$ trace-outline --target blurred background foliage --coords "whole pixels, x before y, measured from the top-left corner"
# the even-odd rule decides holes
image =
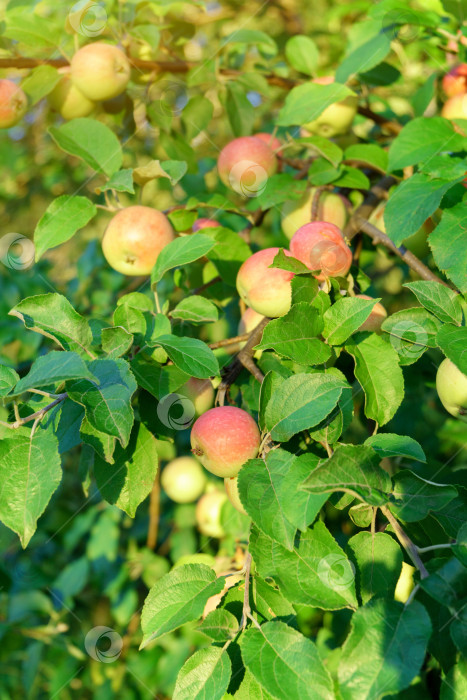
[[[63,480],[25,553],[21,549],[17,537],[0,523],[0,655],[0,700],[26,697],[31,699],[118,698],[125,700],[170,697],[180,666],[206,638],[190,624],[139,653],[139,612],[149,587],[184,555],[201,551],[229,562],[235,555],[235,544],[244,526],[239,515],[220,546],[196,532],[193,505],[175,505],[163,494],[158,546],[154,552],[147,548],[148,504],[142,503],[134,520],[102,501],[94,485],[80,478],[85,471],[86,449],[76,447],[65,455]],[[97,118],[110,126],[124,145],[124,167],[138,167],[155,158],[187,160],[189,174],[174,188],[164,179],[152,180],[141,192],[140,203],[163,210],[194,197],[203,202],[219,189],[215,167],[218,150],[234,136],[225,101],[235,99],[236,80],[248,87],[249,104],[242,107],[246,133],[270,129],[287,91],[263,78],[267,71],[286,78],[296,76],[284,57],[285,43],[296,33],[312,37],[319,49],[318,74],[331,73],[341,60],[348,40],[358,42],[366,12],[376,3],[363,1],[317,0],[150,2],[103,2],[108,20],[99,39],[119,41],[132,56],[144,60],[189,61],[203,66],[183,73],[149,75],[135,70],[126,98],[110,113],[101,110]],[[52,291],[64,293],[78,311],[99,321],[109,321],[117,297],[135,288],[149,294],[149,285],[140,288],[105,264],[99,243],[110,215],[104,211],[72,240],[51,251],[28,270],[13,270],[0,264],[0,362],[25,371],[47,341],[7,315],[10,308],[27,296]],[[78,191],[105,205],[104,194],[96,194],[103,181],[76,158],[63,155],[46,131],[63,120],[40,99],[20,125],[0,133],[0,230],[32,237],[37,222],[55,196]],[[411,435],[423,445],[431,466],[416,463],[410,467],[424,477],[448,483],[454,470],[465,468],[466,426],[440,410],[433,379],[442,354],[430,349],[416,365],[405,368],[406,400],[386,431]],[[88,39],[76,35],[67,24],[72,3],[13,1],[0,3],[0,56],[68,57]],[[367,82],[368,98],[376,112],[405,121],[417,114],[414,99],[433,74],[444,72],[450,63],[437,38],[409,32],[406,39],[395,43],[386,68],[396,80]],[[402,262],[365,241],[361,256],[361,268],[372,280],[369,294],[382,297],[389,313],[413,305],[413,295],[401,286],[413,276]],[[313,637],[326,654],[341,643],[348,630],[349,611],[326,612],[305,608],[297,610],[297,627]],[[99,625],[110,627],[124,639],[122,654],[112,663],[101,663],[85,653],[84,638],[88,630]],[[205,294],[223,301],[226,317],[202,332],[208,342],[235,335],[240,311],[217,285]],[[259,246],[286,245],[278,210],[271,210],[255,233],[253,242]],[[329,499],[326,516],[328,526],[341,546],[359,528]],[[203,95],[213,103],[213,117],[202,134],[195,130],[185,106]],[[170,432],[160,446],[162,462],[189,452],[188,431]],[[344,441],[359,442],[368,434],[360,396],[356,397],[356,413]],[[265,43],[253,49],[245,42],[225,42],[230,35],[245,29],[264,32],[277,45]],[[13,21],[15,15],[41,18],[44,34],[33,46],[27,41],[27,22]],[[188,280],[179,272],[180,295],[210,274],[199,266]],[[374,123],[358,115],[352,139],[373,133]],[[241,217],[225,212],[218,219],[238,231],[246,223]],[[426,11],[441,9],[438,0],[421,0],[413,6]],[[254,406],[254,383],[246,378],[242,387]],[[1,77],[24,78],[26,71],[1,70]],[[427,697],[410,689],[400,694],[403,699]],[[434,82],[430,113],[439,111]],[[135,197],[122,193],[119,200],[125,205],[136,203]],[[218,63],[233,73],[219,78],[215,71]],[[432,264],[427,246],[421,252],[426,264]],[[163,297],[173,293],[169,284],[161,287]],[[153,413],[148,395],[147,420]],[[374,139],[385,145],[380,133]],[[421,525],[429,529],[429,517]]]

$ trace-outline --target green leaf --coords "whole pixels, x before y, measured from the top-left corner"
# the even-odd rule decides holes
[[[208,614],[199,627],[199,631],[211,638],[215,642],[224,642],[229,639],[233,639],[237,632],[239,625],[237,618],[230,612],[226,609],[222,608],[217,608]]]
[[[274,540],[289,550],[293,550],[296,527],[289,521],[284,512],[281,488],[285,473],[288,471],[289,465],[294,460],[293,456],[281,450],[279,455],[271,452],[266,460],[257,459],[249,460],[240,470],[238,477],[238,486],[240,499],[246,511],[253,519],[257,527]]]
[[[223,648],[211,647],[198,650],[187,660],[179,672],[172,700],[221,700],[226,692],[229,684],[232,670],[231,662],[227,653]]]
[[[355,297],[349,297],[347,298],[341,298],[324,313],[324,328],[323,335],[331,345],[339,345],[345,342],[354,332],[358,330],[371,313],[374,306],[380,299],[376,298],[371,300],[362,299]]]
[[[181,337],[167,334],[159,336],[151,341],[152,346],[161,346],[166,352],[169,357],[178,368],[190,376],[198,378],[206,378],[220,374],[218,361],[211,349],[202,341],[194,338],[186,337]]]
[[[327,361],[331,355],[331,349],[317,337],[323,330],[323,322],[317,310],[304,301],[293,306],[285,316],[270,321],[264,330],[261,341],[255,348],[262,349],[273,349],[280,355],[291,359],[303,365],[318,365]]]
[[[36,262],[40,259],[44,252],[70,239],[75,233],[86,225],[97,213],[96,207],[87,197],[63,195],[53,201],[39,221],[34,232],[35,256]]]
[[[464,659],[460,659],[458,663],[451,667],[449,671],[442,681],[441,689],[440,700],[458,700],[463,697],[467,696],[467,661]],[[456,7],[459,11],[462,11],[460,4],[455,3]],[[444,4],[447,5],[447,0],[444,0]]]
[[[90,424],[97,430],[117,438],[123,447],[127,446],[134,419],[131,398],[137,388],[135,379],[131,372],[128,363],[122,359],[99,359],[92,362],[87,366],[95,378],[92,382],[87,379],[73,380],[67,383],[67,389],[69,398],[85,407],[86,416]]]
[[[277,52],[277,46],[275,41],[266,33],[261,31],[239,28],[224,38],[223,43],[226,46],[230,44],[238,43],[251,44],[256,47],[259,47],[266,51],[271,55],[275,55]]]
[[[168,179],[172,185],[175,185],[183,176],[187,171],[187,164],[185,161],[175,160],[159,161],[161,160],[152,160],[144,165],[138,167],[133,170],[133,178],[136,183],[142,186],[155,179],[160,178]]]
[[[198,95],[190,99],[182,111],[181,115],[181,119],[188,139],[191,140],[207,127],[212,119],[214,107],[212,102],[202,95]]]
[[[110,464],[114,463],[113,455],[115,450],[116,442],[116,438],[103,432],[99,431],[90,424],[86,417],[84,417],[79,430],[79,434],[82,441],[87,445],[91,446],[96,453],[104,460]]]
[[[305,193],[307,186],[306,180],[296,180],[288,173],[278,173],[268,177],[264,188],[256,197],[252,197],[250,202],[246,206],[247,209],[253,212],[259,208],[266,209],[276,206],[287,201],[300,199]]]
[[[164,247],[158,257],[155,265],[151,273],[151,285],[154,288],[168,270],[193,262],[204,256],[215,246],[215,242],[209,237],[203,234],[196,233],[191,235],[177,238]]]
[[[410,120],[392,142],[389,151],[388,171],[400,170],[411,165],[415,165],[436,155],[443,151],[449,151],[453,152],[465,150],[466,139],[454,130],[452,123],[445,118],[436,117],[420,117]]]
[[[188,564],[177,567],[162,577],[150,590],[143,607],[141,619],[143,638],[140,649],[144,648],[149,642],[156,639],[201,616],[207,601],[211,596],[219,593],[223,590],[225,583],[224,577],[217,578],[215,572],[209,567],[203,564]]]
[[[14,369],[0,364],[0,397],[4,397],[8,395],[19,380],[19,376]]]
[[[245,673],[242,681],[238,689],[235,693],[235,700],[274,700],[274,696],[266,692],[264,688],[258,683],[252,674],[248,669],[245,669]]]
[[[154,396],[159,400],[166,396],[175,392],[184,384],[187,382],[191,375],[182,371],[177,366],[162,366],[154,360],[147,360],[140,355],[136,355],[130,362],[131,369],[138,382],[139,385]]]
[[[357,567],[357,587],[363,604],[367,603],[373,597],[383,597],[387,599],[393,598],[397,582],[401,573],[403,558],[402,550],[397,542],[388,534],[381,532],[360,532],[349,539],[347,547],[350,551],[349,555]]]
[[[332,445],[336,442],[351,423],[354,409],[352,388],[350,386],[342,390],[342,393],[335,408],[314,430],[310,430],[309,434],[312,439],[325,444]],[[328,374],[338,376],[345,379],[344,375],[336,368],[330,367],[327,371]]]
[[[9,528],[19,535],[23,549],[27,546],[36,529],[38,519],[44,511],[51,497],[61,480],[61,462],[58,452],[58,440],[52,432],[38,427],[34,433],[28,428],[18,428],[8,436],[0,441],[0,482],[3,486],[0,490],[0,520]]]
[[[221,228],[219,229],[205,229],[205,234],[214,240],[216,244],[207,254],[208,259],[213,262],[223,282],[228,285],[236,288],[236,280],[238,272],[243,262],[251,256],[251,250],[247,243],[236,233],[228,229]]]
[[[133,184],[133,170],[129,168],[120,170],[113,174],[107,182],[97,188],[98,193],[105,191],[112,190],[119,192],[126,192],[132,194],[135,192]]]
[[[333,142],[326,138],[318,135],[308,136],[296,140],[314,155],[322,157],[330,162],[333,167],[337,169],[343,158],[343,150]],[[299,180],[298,182],[303,182]]]
[[[61,77],[57,69],[52,66],[46,65],[39,65],[31,71],[25,80],[23,81],[21,86],[28,97],[28,101],[31,106],[36,104],[53,90],[56,85],[60,81]]]
[[[303,483],[302,488],[314,494],[341,491],[352,494],[370,505],[381,506],[388,502],[388,495],[391,491],[391,480],[388,474],[379,467],[380,458],[372,448],[362,445],[339,445],[333,455],[312,472]]]
[[[467,327],[458,327],[450,324],[445,324],[439,330],[437,336],[437,341],[439,346],[444,353],[463,373],[467,375]]]
[[[386,173],[387,169],[388,157],[387,152],[380,147],[374,144],[355,144],[346,148],[344,156],[345,160],[355,160],[360,161],[364,164],[373,165],[377,167],[381,172]]]
[[[358,169],[344,164],[340,169],[339,176],[333,179],[335,186],[357,189],[369,190],[371,185],[368,177]]]
[[[295,616],[295,610],[290,602],[283,597],[279,590],[265,582],[263,579],[256,575],[252,582],[254,602],[256,612],[266,620],[270,620],[276,617],[291,618]]]
[[[98,456],[95,457],[94,472],[97,486],[103,498],[110,503],[114,504],[134,519],[138,506],[151,491],[158,468],[157,440],[142,423],[137,423],[133,428],[128,445],[125,449],[118,445],[114,454],[114,464],[110,465]]]
[[[310,275],[310,270],[301,262],[297,259],[291,256],[286,256],[283,248],[280,248],[272,263],[268,268],[275,268],[282,269],[288,271],[294,272],[296,274],[303,274]]]
[[[365,417],[375,420],[381,427],[394,416],[404,397],[404,381],[397,354],[393,347],[376,334],[360,333],[352,337],[346,344],[345,348],[355,359],[355,375],[365,394]]]
[[[464,566],[467,566],[467,525],[464,524],[459,530],[456,537],[456,544],[452,546],[452,551],[455,556],[462,562]]]
[[[287,126],[302,125],[314,120],[331,104],[344,100],[345,98],[354,94],[350,89],[343,85],[336,83],[326,85],[322,85],[309,82],[294,88],[287,94],[284,105],[281,110],[277,122],[277,126]]]
[[[315,426],[319,423],[332,411],[340,397],[343,389],[348,387],[347,382],[337,377],[320,373],[310,374],[297,374],[285,380],[268,403],[265,413],[266,426],[273,440],[281,442],[286,441],[298,432]]]
[[[229,122],[235,137],[246,136],[251,134],[255,117],[255,109],[246,96],[245,89],[238,83],[229,80],[226,86],[227,95],[226,93],[225,105]]]
[[[400,365],[410,365],[417,361],[428,347],[437,347],[437,332],[441,325],[440,321],[425,309],[418,307],[400,310],[386,318],[381,327],[383,331],[389,334],[391,345],[399,356]]]
[[[312,527],[299,535],[295,548],[291,552],[253,527],[250,537],[250,550],[261,578],[272,577],[285,597],[292,603],[319,607],[325,610],[336,610],[346,607],[357,607],[355,591],[354,570],[347,557],[327,529],[323,522],[317,521]]]
[[[435,483],[419,477],[409,470],[401,470],[393,477],[394,483],[393,494],[396,500],[389,506],[392,512],[403,521],[410,522],[421,520],[427,516],[430,511],[438,511],[444,507],[457,496],[457,490],[453,485]]]
[[[303,35],[296,35],[288,39],[285,48],[285,53],[287,60],[292,67],[299,72],[312,76],[316,69],[318,64],[319,54],[318,48],[313,40],[307,36]]]
[[[6,30],[3,26],[2,36],[13,39],[13,40],[34,48],[36,50],[39,48],[56,48],[60,43],[63,33],[61,25],[59,31],[57,27],[51,24],[51,19],[39,16],[31,11],[28,15],[23,11],[19,16],[9,12]]]
[[[92,343],[92,333],[88,322],[74,310],[69,301],[62,295],[55,293],[49,293],[29,297],[23,300],[8,313],[21,319],[27,328],[54,340],[66,350],[75,351],[82,355],[93,356],[89,349]]]
[[[246,667],[265,690],[279,700],[289,700],[293,698],[312,700],[333,700],[334,696],[332,680],[324,666],[315,644],[296,630],[279,621],[271,621],[263,624],[260,629],[252,627],[245,631],[240,638],[240,646],[243,661]]]
[[[405,436],[389,433],[378,433],[367,438],[363,444],[369,446],[379,454],[381,458],[399,456],[417,460],[423,462],[427,461],[424,451],[418,442],[409,436]]]
[[[65,381],[71,379],[87,378],[92,380],[93,376],[83,359],[76,352],[63,352],[53,351],[39,357],[34,361],[28,374],[20,380],[16,387],[15,392],[17,394],[27,391],[31,388],[36,388]]]
[[[339,688],[343,700],[364,700],[382,698],[390,694],[397,693],[407,687],[418,673],[424,660],[427,646],[431,633],[431,623],[428,614],[423,606],[415,600],[407,607],[396,601],[373,599],[353,614],[351,632],[344,644],[338,670]]]
[[[401,182],[390,196],[384,211],[384,222],[387,234],[396,246],[400,246],[406,238],[417,232],[422,226],[428,217],[436,211],[445,193],[462,179],[451,180],[432,179],[430,175],[422,173],[417,173],[411,177]],[[462,234],[459,229],[459,222],[456,220],[456,235],[458,239]],[[430,246],[433,236],[433,232],[430,236]],[[413,207],[416,200],[417,206]]]
[[[113,359],[117,358],[125,354],[131,346],[134,340],[133,335],[121,326],[102,328],[101,339],[102,349]]]
[[[429,311],[434,314],[437,318],[446,323],[452,323],[456,325],[461,325],[463,316],[460,296],[452,290],[440,283],[432,281],[415,281],[417,282],[406,283],[404,286],[410,289],[416,296],[419,302]]]
[[[78,118],[65,123],[59,127],[50,127],[48,131],[53,139],[62,150],[83,160],[93,169],[110,177],[121,168],[123,156],[120,142],[111,129],[95,119],[89,118]]]
[[[451,537],[456,538],[460,530],[467,523],[467,490],[458,486],[458,496],[452,500],[445,506],[435,512],[435,517],[440,523],[447,534]]]
[[[336,72],[336,80],[343,83],[356,74],[365,72],[370,70],[382,62],[390,51],[390,47],[391,37],[383,32],[379,32],[376,36],[372,36],[364,43],[360,45],[346,56],[339,66]]]
[[[467,293],[467,277],[465,273],[467,266],[467,237],[465,233],[467,226],[467,214],[465,203],[461,202],[453,207],[444,211],[440,222],[430,235],[428,241],[437,266],[447,275],[463,294]]]
[[[452,557],[447,560],[437,560],[437,565],[441,561],[442,565],[421,581],[420,585],[423,591],[424,591],[439,603],[449,608],[459,606],[465,597],[467,581],[467,574],[465,566],[456,558]]]
[[[145,335],[147,328],[146,318],[141,310],[127,304],[118,305],[113,315],[113,319],[114,326],[122,326],[127,332],[132,334],[137,333]]]
[[[209,300],[201,296],[195,295],[183,299],[170,313],[171,317],[177,319],[184,321],[188,321],[194,324],[200,324],[211,323],[217,321],[219,316],[217,306]]]

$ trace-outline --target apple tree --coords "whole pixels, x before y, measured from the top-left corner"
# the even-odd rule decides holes
[[[0,68],[1,239],[0,472],[1,609],[3,698],[122,698],[332,700],[467,698],[467,462],[467,27],[463,0],[364,1],[286,0],[246,3],[235,0],[80,1],[74,4],[9,0],[2,8]]]

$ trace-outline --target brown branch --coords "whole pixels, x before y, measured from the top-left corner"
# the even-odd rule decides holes
[[[370,109],[362,106],[357,109],[359,114],[366,117],[370,119],[378,125],[395,135],[399,134],[402,129],[402,125],[397,122],[392,121],[374,112]]]
[[[250,333],[245,333],[235,337],[229,338],[212,343],[207,345],[212,349],[216,349],[222,347],[231,345],[248,340]]]
[[[149,513],[149,522],[146,546],[153,551],[157,543],[160,511],[160,482],[159,478],[160,474],[160,463],[159,465],[150,496]]]
[[[421,579],[427,578],[429,574],[420,557],[416,545],[411,540],[402,528],[398,521],[387,507],[381,507],[382,512],[392,526],[399,541],[405,549],[414,564],[420,572]]]
[[[345,236],[350,240],[358,233],[360,229],[356,218],[369,219],[373,211],[381,201],[387,197],[387,192],[397,181],[391,176],[386,176],[381,179],[370,189],[361,205],[357,209],[350,219],[344,231]]]
[[[321,186],[316,188],[313,196],[311,210],[311,221],[314,222],[318,220],[319,212],[319,207],[321,196],[326,190],[326,186]]]
[[[20,427],[28,422],[33,421],[40,421],[44,415],[57,405],[63,401],[69,396],[66,392],[65,393],[59,394],[56,399],[49,404],[43,408],[32,414],[23,418],[20,418],[15,421],[11,423],[0,421],[0,424],[4,426],[12,429],[16,429]]]
[[[191,295],[195,295],[199,294],[215,284],[222,281],[221,276],[217,276],[205,283],[196,289],[192,291]]]
[[[264,377],[253,361],[252,356],[254,351],[253,349],[260,341],[264,329],[270,319],[265,318],[257,325],[249,335],[249,337],[245,345],[230,363],[223,371],[223,377],[217,391],[216,401],[216,405],[224,405],[225,396],[231,386],[240,374],[243,368],[248,369],[261,383]]]
[[[382,244],[401,259],[424,280],[437,282],[451,289],[451,287],[434,273],[411,252],[402,245],[398,247],[393,242],[387,235],[364,219],[357,217],[356,222],[361,230],[371,238],[374,245]]]

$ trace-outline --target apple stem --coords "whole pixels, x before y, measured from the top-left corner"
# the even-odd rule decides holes
[[[418,553],[421,554],[440,549],[445,549],[450,548],[457,543],[454,541],[455,542],[433,545],[425,547],[422,548],[418,547],[417,548]]]

